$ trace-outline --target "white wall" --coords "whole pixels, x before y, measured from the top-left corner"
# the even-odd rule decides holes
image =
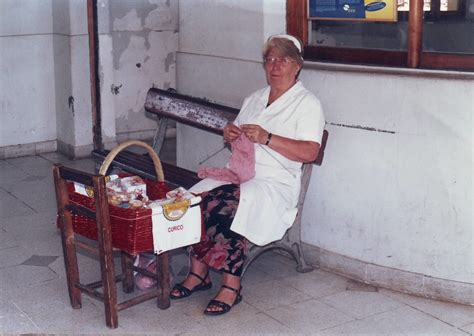
[[[57,149],[73,157],[89,156],[93,141],[90,89],[89,51],[86,0],[1,0],[0,5],[0,74],[0,158],[33,154],[43,151],[53,151]],[[165,89],[176,86],[175,53],[177,47],[178,1],[155,0],[118,1],[98,0],[99,51],[99,77],[101,86],[102,128],[103,140],[107,148],[129,138],[148,139],[152,137],[156,122],[146,117],[143,107],[147,90],[153,86]]]
[[[144,103],[148,89],[154,86],[162,89],[175,88],[176,72],[176,59],[175,55],[178,45],[178,2],[162,0],[143,0],[139,1],[108,1],[109,10],[108,27],[104,27],[101,38],[109,40],[111,48],[108,54],[101,53],[102,62],[110,64],[108,68],[111,82],[102,84],[102,92],[107,102],[103,107],[104,111],[115,110],[116,133],[119,141],[130,138],[150,138],[156,126],[155,122],[145,116]],[[118,89],[113,92],[112,86]]]
[[[266,84],[261,63],[261,48],[270,27],[279,32],[285,32],[285,1],[256,1],[222,0],[224,1],[180,1],[179,13],[180,21],[180,29],[179,50],[177,60],[177,80],[179,92],[193,96],[200,97],[238,108],[241,104],[245,96]],[[205,160],[206,165],[216,165],[226,161],[230,154],[226,150],[207,160],[205,159],[223,147],[221,138],[178,124],[177,155],[178,164],[192,170],[197,170],[199,163]],[[195,137],[200,135],[204,138],[198,149],[190,149],[189,145]],[[268,15],[261,15],[265,9]]]
[[[474,84],[472,80],[443,78],[420,71],[397,72],[362,70],[358,67],[343,67],[345,71],[322,66],[307,65],[302,74],[302,82],[322,100],[330,135],[323,166],[315,168],[304,210],[302,231],[305,242],[324,251],[355,262],[344,267],[328,261],[325,266],[365,280],[375,279],[383,285],[426,295],[460,288],[466,284],[474,284],[474,263],[472,194],[473,160],[472,144]],[[285,31],[285,1],[196,1],[180,1],[180,41],[178,57],[178,92],[206,98],[237,107],[246,95],[265,84],[260,61],[260,49],[267,36]],[[178,127],[178,164],[196,170],[201,161],[222,144],[220,138],[186,127]],[[388,270],[395,270],[401,281],[381,280]],[[222,164],[227,156],[222,155],[205,163]],[[467,295],[464,302],[474,302],[471,286]],[[427,290],[429,278],[441,280]],[[374,272],[372,266],[381,266],[384,275]],[[364,265],[358,270],[349,269],[357,264]],[[252,17],[252,21],[242,26],[247,17]],[[196,150],[196,137],[200,141]]]
[[[474,282],[472,195],[472,103],[474,88],[472,81],[455,80],[389,75],[377,75],[320,71],[306,71],[302,78],[307,87],[317,94],[324,103],[330,137],[324,164],[312,182],[304,219],[304,236],[308,242],[328,250],[376,264],[458,281]],[[334,124],[370,127],[391,132],[369,131],[359,128],[340,127]],[[311,218],[317,218],[319,223],[313,224]]]
[[[0,146],[9,146],[24,143],[48,142],[56,139],[55,95],[54,76],[52,22],[52,9],[51,0],[40,1],[16,0],[2,0],[0,4],[0,135]],[[46,146],[54,150],[54,143]],[[32,10],[36,15],[28,15]]]

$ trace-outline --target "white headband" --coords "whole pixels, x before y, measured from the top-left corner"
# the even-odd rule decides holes
[[[270,41],[274,38],[280,38],[289,40],[293,43],[300,53],[302,52],[302,48],[300,43],[298,39],[293,36],[286,34],[276,34],[278,35],[273,35],[268,38],[268,41]]]

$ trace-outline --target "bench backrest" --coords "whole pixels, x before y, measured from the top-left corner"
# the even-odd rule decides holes
[[[168,118],[184,124],[208,131],[213,133],[222,135],[224,126],[234,120],[240,110],[219,104],[212,103],[203,99],[191,97],[184,95],[156,88],[152,88],[148,91],[145,103],[145,110],[148,112],[158,116]],[[328,135],[328,133],[325,129],[323,136],[321,147],[317,158],[313,164],[321,165],[323,160],[324,151]]]

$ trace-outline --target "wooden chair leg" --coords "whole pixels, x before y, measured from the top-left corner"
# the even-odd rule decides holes
[[[61,235],[63,250],[68,290],[70,299],[71,305],[74,309],[80,309],[82,306],[81,292],[77,286],[75,285],[79,283],[79,273],[78,264],[75,245],[74,242],[74,233],[70,230],[65,230],[65,225],[60,223],[61,227]]]
[[[122,280],[122,288],[125,293],[130,293],[134,291],[134,286],[133,269],[132,269],[134,262],[134,257],[127,253],[123,251],[121,251],[121,258]]]
[[[112,246],[105,246],[101,236],[99,233],[99,249],[100,251],[99,255],[101,270],[101,277],[103,286],[103,290],[105,313],[106,323],[108,327],[113,328],[119,327],[118,326],[117,292],[115,278],[115,273]]]
[[[101,276],[103,287],[104,304],[105,312],[106,323],[108,327],[112,328],[116,328],[118,325],[117,295],[115,279],[115,274],[113,260],[112,249],[109,251],[104,251],[101,246],[99,256],[101,268]]]
[[[156,256],[157,267],[156,271],[158,276],[158,293],[157,304],[160,309],[166,309],[170,307],[170,279],[169,256],[168,251]]]
[[[111,237],[111,228],[107,202],[105,197],[106,193],[105,183],[103,179],[101,181],[96,175],[93,178],[95,192],[98,193],[94,195],[97,206],[96,213],[96,217],[98,232],[98,239],[99,257],[101,269],[101,276],[102,280],[104,301],[106,320],[107,327],[116,328],[118,324],[117,289],[115,279],[115,270],[113,256],[113,251]]]
[[[61,235],[67,282],[68,289],[71,305],[74,309],[79,309],[82,305],[80,289],[75,285],[79,283],[79,273],[74,236],[71,214],[65,210],[65,205],[68,201],[67,182],[61,178],[59,166],[55,166],[53,172],[56,196],[59,219],[59,227]]]

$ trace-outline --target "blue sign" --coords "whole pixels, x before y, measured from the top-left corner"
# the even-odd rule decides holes
[[[397,2],[394,0],[308,0],[309,15],[309,19],[334,20],[375,21],[380,21],[397,22]]]
[[[355,19],[364,19],[366,10],[364,0],[309,0],[309,17],[344,19],[352,18]]]

